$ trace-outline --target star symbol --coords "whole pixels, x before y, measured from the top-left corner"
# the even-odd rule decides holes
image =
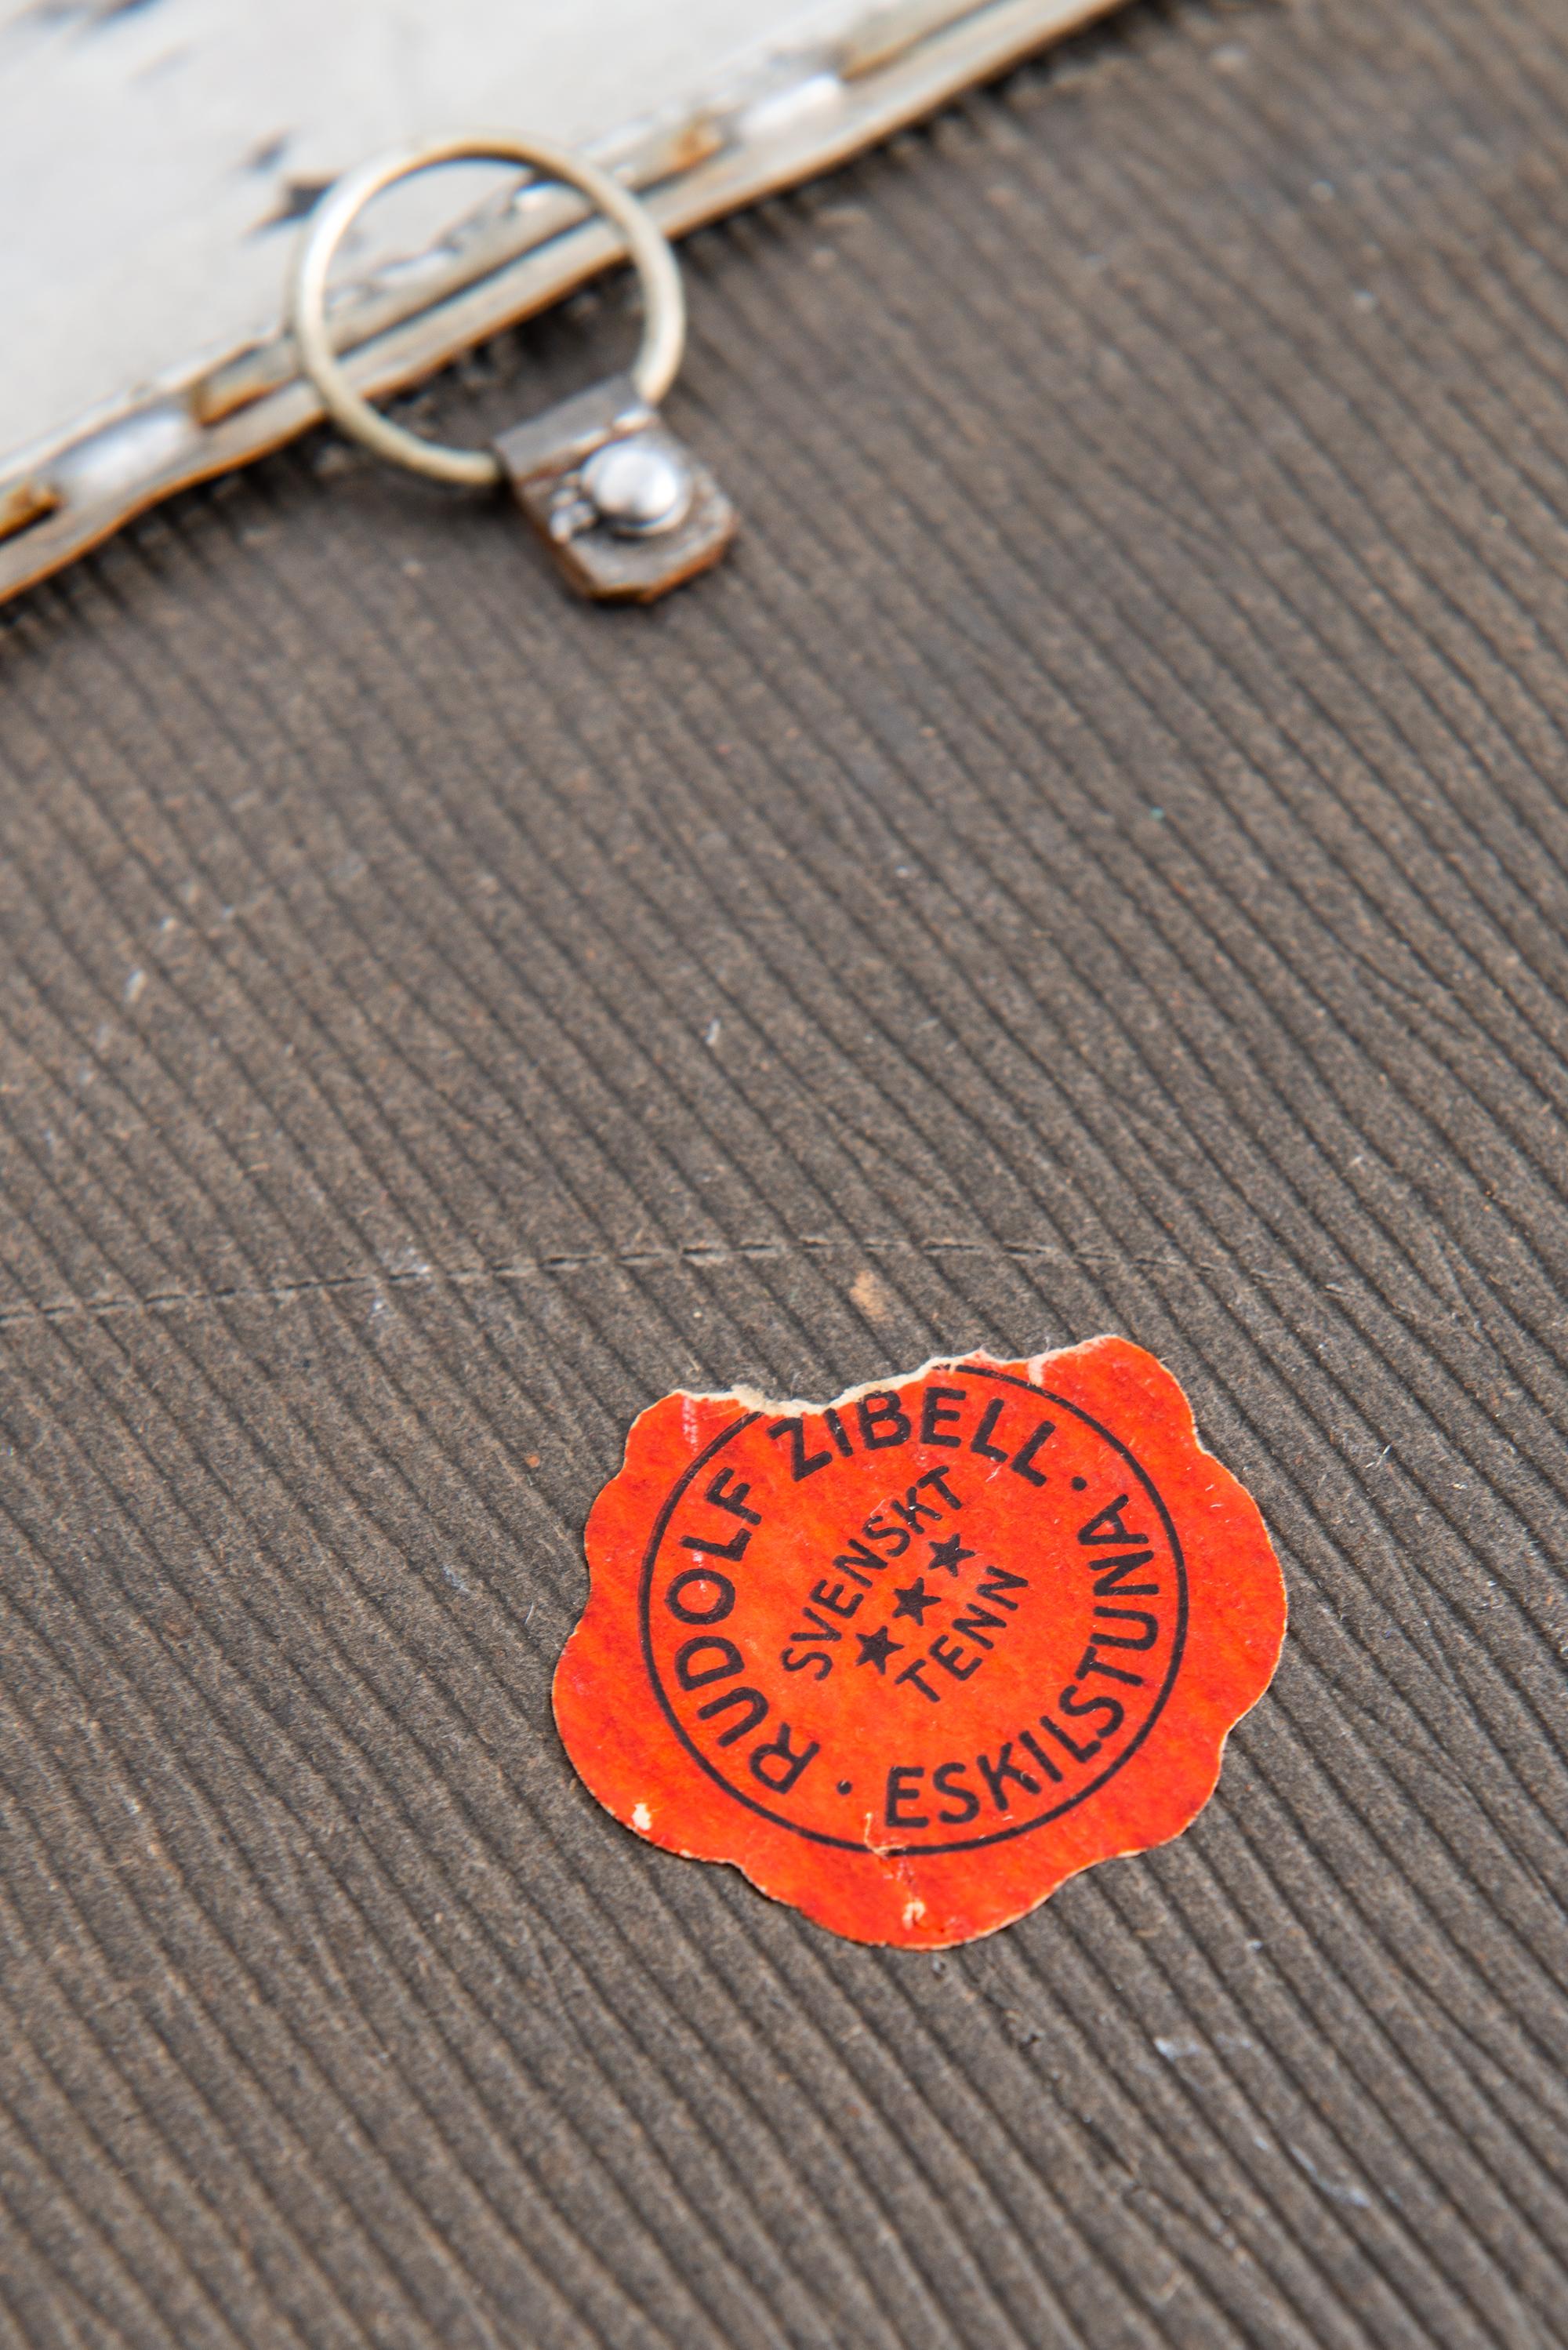
[[[929,1564],[932,1569],[941,1567],[956,1577],[959,1572],[960,1562],[974,1556],[976,1552],[962,1546],[959,1536],[954,1534],[940,1543],[930,1539],[931,1558]]]
[[[857,1635],[861,1653],[857,1661],[861,1667],[871,1662],[885,1678],[887,1660],[889,1655],[905,1645],[890,1638],[884,1627],[874,1633]]]
[[[895,1618],[908,1617],[923,1628],[924,1610],[940,1603],[940,1594],[926,1589],[923,1576],[918,1575],[911,1586],[896,1590],[897,1605],[894,1611]]]

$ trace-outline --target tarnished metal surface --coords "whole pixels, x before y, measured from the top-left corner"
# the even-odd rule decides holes
[[[749,85],[596,147],[594,155],[638,189],[668,234],[679,234],[826,167],[928,112],[950,95],[1106,12],[1117,0],[902,0],[873,9],[841,39],[768,64]],[[172,492],[248,462],[321,420],[321,400],[300,376],[291,339],[281,330],[220,357],[175,369],[144,396],[33,447],[0,474],[0,601],[48,575]],[[356,387],[374,397],[416,382],[474,343],[568,294],[616,257],[617,234],[558,189],[525,189],[513,206],[477,212],[415,268],[404,265],[358,288],[336,309]]]
[[[659,421],[626,378],[608,381],[500,436],[494,446],[519,504],[571,585],[595,601],[650,602],[718,561],[734,534],[736,515],[711,475]],[[684,500],[667,530],[643,532],[617,526],[602,499],[597,503],[587,468],[616,447],[663,460],[684,487]]]

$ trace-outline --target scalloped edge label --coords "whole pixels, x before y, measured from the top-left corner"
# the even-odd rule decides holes
[[[1027,1913],[1077,1870],[1167,1841],[1184,1831],[1215,1789],[1226,1735],[1269,1685],[1287,1620],[1283,1579],[1256,1503],[1199,1440],[1186,1395],[1155,1357],[1122,1337],[1106,1336],[1012,1363],[971,1354],[846,1392],[830,1404],[772,1403],[753,1392],[664,1397],[633,1424],[622,1470],[597,1498],[586,1532],[591,1593],[554,1679],[555,1715],[572,1762],[597,1799],[625,1826],[669,1852],[737,1866],[760,1890],[863,1942],[935,1950],[987,1934]]]

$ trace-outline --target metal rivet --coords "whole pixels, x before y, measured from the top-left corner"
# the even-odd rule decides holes
[[[632,438],[610,442],[597,452],[580,472],[581,488],[600,517],[618,534],[642,536],[674,528],[685,517],[693,493],[691,474],[676,454]]]

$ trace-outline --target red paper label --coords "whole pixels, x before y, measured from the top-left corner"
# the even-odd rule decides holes
[[[1028,1911],[1075,1870],[1179,1834],[1213,1791],[1225,1734],[1269,1683],[1285,1627],[1283,1583],[1257,1508],[1233,1477],[1199,1445],[1183,1392],[1152,1356],[1116,1337],[1012,1364],[971,1356],[817,1407],[774,1406],[745,1395],[666,1397],[633,1426],[623,1470],[598,1498],[587,1529],[591,1595],[555,1679],[556,1716],[576,1768],[616,1818],[669,1851],[736,1864],[758,1887],[838,1932],[867,1941],[937,1948],[988,1932]]]

